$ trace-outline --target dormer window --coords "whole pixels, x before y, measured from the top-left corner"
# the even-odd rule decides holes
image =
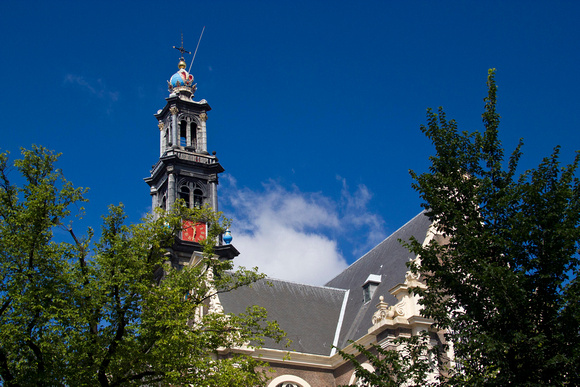
[[[363,289],[363,299],[365,304],[369,302],[372,298],[374,294],[376,289],[381,282],[381,275],[372,274],[371,273],[365,282],[362,287]]]

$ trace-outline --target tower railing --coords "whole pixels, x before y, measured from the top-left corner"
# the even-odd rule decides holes
[[[170,148],[164,152],[164,153],[153,167],[152,172],[156,171],[161,165],[163,159],[173,156],[177,156],[181,160],[199,163],[204,164],[216,164],[218,161],[216,157],[211,155],[205,155],[188,151],[183,150],[178,148]]]

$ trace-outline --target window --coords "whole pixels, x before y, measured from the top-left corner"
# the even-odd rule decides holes
[[[197,148],[197,141],[196,137],[197,133],[197,125],[193,122],[191,122],[190,127],[190,143],[187,145],[195,149]]]
[[[378,286],[381,282],[381,275],[370,274],[369,276],[363,285],[363,297],[364,303],[370,302]]]
[[[367,387],[368,385],[369,384],[365,384],[364,379],[360,377],[357,376],[355,372],[354,371],[350,378],[349,385],[354,385],[358,387]],[[374,368],[371,364],[367,363],[363,363],[361,366],[363,369],[371,373],[376,373]]]
[[[374,292],[372,288],[375,288],[370,284],[365,284],[367,285],[363,286],[363,297],[364,303],[366,303],[370,301]]]
[[[168,147],[172,145],[171,142],[170,136],[169,127],[165,130],[164,135],[164,148]]]
[[[193,192],[194,208],[201,208],[203,203],[203,193],[200,188],[196,188]]]
[[[180,132],[179,145],[182,146],[187,146],[187,122],[184,120],[183,119],[180,123]]]
[[[190,203],[190,189],[186,186],[184,185],[180,187],[178,195],[180,199],[184,200],[185,204],[187,208],[191,208]]]
[[[277,377],[270,381],[267,387],[311,387],[311,385],[303,379],[297,376],[291,375],[283,375]]]

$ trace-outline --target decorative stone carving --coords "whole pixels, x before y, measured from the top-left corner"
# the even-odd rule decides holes
[[[224,314],[224,310],[219,300],[218,296],[215,294],[209,298],[208,314],[209,313],[215,313]]]
[[[176,106],[172,106],[169,110],[172,115],[177,115],[179,111],[177,107]]]
[[[380,295],[379,299],[380,301],[377,305],[377,311],[373,315],[372,320],[373,326],[385,320],[390,319],[392,320],[398,316],[404,316],[404,312],[405,300],[400,301],[396,305],[392,306],[388,306],[388,303],[384,302],[384,297]]]
[[[200,120],[203,121],[207,121],[208,117],[206,113],[203,113],[199,115]]]
[[[207,276],[207,280],[208,290],[207,295],[209,295],[208,306],[208,313],[213,313],[224,314],[224,310],[218,297],[217,292],[213,285],[213,280],[214,276],[213,271],[214,270],[208,269],[206,276]]]
[[[395,317],[398,316],[404,316],[405,314],[405,310],[406,300],[404,299],[393,306],[394,310]]]
[[[414,273],[411,271],[407,271],[405,277],[405,284],[409,284],[409,285],[419,282],[419,278],[420,276],[418,274]]]
[[[423,287],[424,285],[421,281],[421,277],[420,273],[416,273],[412,272],[414,271],[408,270],[405,275],[405,284],[412,287]],[[420,266],[420,257],[411,260],[410,262],[414,264],[416,266]]]
[[[159,120],[158,126],[160,131],[162,131],[164,127],[164,122],[160,121]]]
[[[194,120],[191,115],[186,112],[187,113],[182,113],[178,114],[177,119],[178,121],[182,121],[184,120],[188,122],[188,123],[194,121]]]

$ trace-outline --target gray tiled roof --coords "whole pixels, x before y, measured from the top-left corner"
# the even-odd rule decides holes
[[[337,326],[340,330],[337,346],[343,348],[348,345],[348,340],[357,340],[366,334],[371,325],[372,318],[380,295],[392,306],[398,301],[388,291],[396,285],[404,282],[407,262],[415,256],[402,246],[398,239],[407,241],[413,236],[421,242],[425,239],[430,223],[423,211],[347,268],[323,287],[301,284],[268,278],[257,282],[250,287],[243,287],[231,292],[220,294],[219,298],[226,313],[237,313],[244,312],[247,306],[256,305],[264,307],[268,312],[268,319],[277,321],[293,343],[288,347],[268,339],[263,347],[324,355],[329,355],[336,335]],[[364,304],[362,287],[370,274],[378,275],[382,278],[371,300]],[[347,296],[346,308],[341,320],[341,310]]]
[[[400,283],[404,282],[405,274],[407,270],[406,263],[415,256],[402,246],[399,240],[407,241],[413,236],[421,242],[425,239],[429,227],[431,223],[422,211],[407,223],[351,265],[336,277],[327,283],[326,286],[350,290],[338,347],[342,348],[348,345],[348,340],[356,340],[363,336],[371,326],[372,316],[375,311],[379,296],[383,295],[385,301],[392,305],[397,302],[396,298],[389,293],[389,289]],[[381,282],[378,286],[370,302],[364,303],[362,286],[370,274],[381,275]]]
[[[264,307],[268,312],[268,320],[277,321],[292,342],[288,348],[281,343],[276,343],[272,340],[267,340],[264,346],[268,348],[287,350],[315,354],[326,355],[330,354],[340,316],[341,309],[346,292],[345,290],[326,287],[307,285],[267,278],[257,282],[250,287],[246,286],[227,293],[220,294],[219,298],[226,313],[237,313],[244,312],[247,306],[256,305]]]

